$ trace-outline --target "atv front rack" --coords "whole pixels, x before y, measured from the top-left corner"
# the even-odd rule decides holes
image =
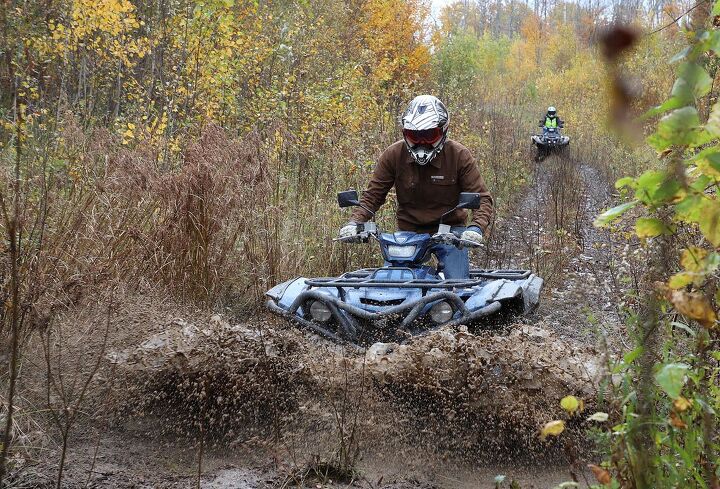
[[[385,278],[376,278],[375,275],[378,270],[384,271],[391,270],[407,270],[414,274],[414,270],[406,267],[386,267],[384,268],[367,268],[347,273],[338,278],[312,278],[305,281],[306,285],[314,287],[351,288],[389,288],[420,289],[424,292],[430,289],[445,289],[468,288],[479,285],[488,280],[504,279],[509,280],[522,280],[528,278],[532,273],[528,270],[493,270],[475,269],[470,271],[470,277],[466,279],[447,279],[443,280],[431,279],[415,279],[393,280]]]

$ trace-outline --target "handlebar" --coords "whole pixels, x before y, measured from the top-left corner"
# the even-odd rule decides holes
[[[460,238],[455,234],[451,232],[446,233],[437,233],[432,236],[431,240],[435,243],[440,243],[455,246],[459,248],[477,248],[482,246],[482,244],[478,242],[473,241]]]
[[[365,223],[357,223],[357,234],[350,236],[341,237],[341,236],[334,238],[333,241],[338,241],[348,243],[354,243],[361,242],[365,243],[369,241],[371,237],[377,237],[378,230],[377,229],[376,223],[372,221],[369,221]]]
[[[450,226],[446,225],[440,225],[438,232],[431,237],[431,241],[434,243],[451,245],[460,248],[477,248],[482,246],[482,243],[463,239],[450,231]],[[337,241],[345,243],[367,243],[372,238],[377,238],[378,230],[376,224],[372,221],[364,223],[357,224],[358,232],[356,235],[334,238],[333,241]]]

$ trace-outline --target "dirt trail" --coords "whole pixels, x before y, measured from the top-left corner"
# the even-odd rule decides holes
[[[609,233],[592,225],[595,216],[610,204],[611,188],[608,178],[597,168],[584,164],[580,158],[571,152],[563,156],[551,156],[535,167],[533,183],[519,200],[516,211],[498,222],[497,231],[488,254],[489,265],[498,267],[517,266],[534,270],[546,280],[540,309],[533,321],[553,330],[561,339],[572,338],[592,343],[597,327],[610,326],[610,330],[620,326],[617,312],[618,292],[621,288],[617,281],[619,267],[617,245]]]
[[[602,373],[590,315],[600,324],[618,326],[612,302],[611,241],[591,226],[592,216],[605,206],[609,193],[605,178],[596,169],[571,158],[551,158],[536,167],[534,180],[512,214],[499,221],[487,255],[491,265],[533,268],[548,279],[540,311],[505,335],[474,336],[464,332],[440,331],[404,345],[374,345],[366,354],[354,352],[288,327],[279,321],[262,319],[239,325],[217,315],[210,318],[187,311],[178,319],[171,306],[149,315],[142,300],[126,307],[118,321],[118,330],[137,331],[141,322],[146,335],[130,335],[114,344],[110,357],[122,380],[112,388],[113,415],[89,424],[71,445],[65,487],[84,487],[92,465],[91,487],[191,487],[197,482],[198,453],[202,443],[201,487],[215,488],[289,487],[299,479],[316,488],[317,480],[299,470],[330,459],[350,459],[360,450],[358,487],[412,488],[451,487],[494,487],[494,476],[502,474],[526,487],[548,488],[570,479],[568,461],[560,444],[538,442],[537,427],[562,414],[556,401],[569,393],[591,400],[595,397],[592,387]],[[36,473],[51,486],[53,464]],[[567,439],[572,440],[583,428],[570,424]],[[322,487],[347,487],[343,484],[324,482]],[[108,382],[106,371],[98,391]]]

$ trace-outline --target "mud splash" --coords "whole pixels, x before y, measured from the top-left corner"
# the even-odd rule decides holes
[[[245,325],[232,325],[218,315],[214,315],[206,323],[175,318],[161,332],[150,336],[135,347],[111,353],[108,358],[118,366],[123,381],[122,390],[117,393],[118,412],[122,418],[157,417],[160,434],[187,435],[196,436],[198,431],[206,432],[210,437],[241,441],[251,437],[267,435],[277,418],[298,409],[296,391],[302,384],[304,364],[294,361],[299,345],[293,334],[278,335],[275,330],[258,327],[251,328]]]
[[[528,451],[547,451],[549,445],[538,443],[537,430],[543,423],[563,415],[557,401],[569,393],[589,401],[595,397],[593,387],[603,372],[594,349],[558,339],[542,326],[517,325],[507,334],[473,335],[465,331],[440,330],[402,345],[377,343],[362,354],[294,330],[263,325],[234,325],[215,315],[203,326],[176,319],[161,333],[153,335],[134,348],[112,354],[128,381],[122,395],[125,401],[122,411],[125,416],[158,416],[168,432],[191,435],[200,427],[224,442],[239,443],[280,430],[279,436],[299,437],[332,447],[344,430],[358,429],[356,444],[361,445],[372,439],[375,448],[398,450],[421,443],[433,447],[428,451],[467,461],[491,454],[527,455]]]
[[[439,331],[403,345],[377,343],[368,350],[366,356],[367,367],[379,387],[392,396],[396,403],[416,419],[421,432],[431,432],[436,440],[443,442],[442,447],[464,457],[482,455],[526,455],[530,452],[548,450],[548,444],[539,442],[536,431],[547,421],[564,417],[558,401],[569,393],[590,402],[597,396],[594,389],[603,373],[597,352],[593,349],[556,338],[550,330],[541,327],[518,324],[507,335],[487,334],[477,336],[465,332]]]

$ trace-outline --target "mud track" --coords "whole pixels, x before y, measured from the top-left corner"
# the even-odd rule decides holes
[[[354,487],[493,487],[494,476],[502,474],[526,487],[550,487],[571,479],[566,444],[581,443],[583,424],[571,421],[563,443],[538,441],[537,430],[544,422],[563,416],[557,401],[569,393],[585,399],[590,410],[604,361],[595,347],[597,333],[620,328],[615,304],[614,245],[607,234],[591,227],[592,217],[607,204],[610,193],[606,177],[571,154],[564,158],[551,157],[535,167],[533,182],[517,200],[513,212],[498,219],[486,256],[474,257],[487,266],[529,267],[547,279],[541,309],[502,334],[475,336],[463,331],[440,331],[403,345],[376,344],[363,355],[291,328],[272,318],[261,317],[244,325],[220,316],[207,317],[187,310],[180,316],[172,307],[149,313],[147,300],[129,301],[118,319],[118,330],[137,331],[139,322],[145,335],[121,334],[109,357],[112,367],[102,375],[96,392],[109,392],[109,413],[87,422],[70,449],[64,487],[179,487],[252,488],[303,486],[348,487],[322,467],[355,465]],[[19,478],[18,487],[51,487],[54,465],[50,463]],[[57,460],[53,449],[47,460]]]

